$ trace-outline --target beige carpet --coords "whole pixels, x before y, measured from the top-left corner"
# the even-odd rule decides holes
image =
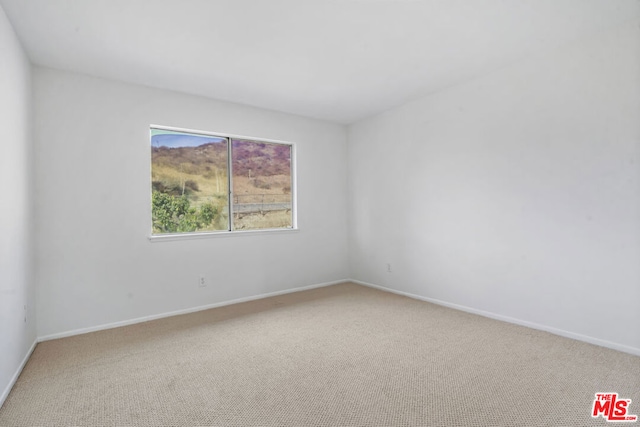
[[[632,401],[630,413],[640,415],[640,358],[603,348],[351,284],[344,284],[47,342],[39,344],[0,412],[0,426],[467,426],[587,426],[608,424],[601,418],[593,419],[590,415],[595,392],[616,392]]]

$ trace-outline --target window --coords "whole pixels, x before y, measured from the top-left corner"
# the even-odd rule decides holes
[[[290,229],[294,228],[293,148],[291,144],[190,131],[185,131],[153,126],[151,130],[152,236],[189,233],[211,233],[224,231]]]

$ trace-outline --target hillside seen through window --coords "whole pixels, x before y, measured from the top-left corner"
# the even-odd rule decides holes
[[[292,159],[292,148],[290,144],[277,143],[157,128],[151,128],[152,235],[187,233],[293,228]]]

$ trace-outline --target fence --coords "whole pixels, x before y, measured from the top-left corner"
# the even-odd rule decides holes
[[[291,210],[291,194],[233,194],[233,213],[262,213],[270,211]]]

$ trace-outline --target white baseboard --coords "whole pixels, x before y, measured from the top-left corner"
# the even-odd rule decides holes
[[[38,337],[38,342],[40,342],[83,334],[103,330],[125,326],[149,321],[173,316],[191,313],[204,310],[266,298],[328,286],[348,282],[348,278],[343,280],[332,281],[279,291],[252,296],[221,302],[174,311],[147,316],[85,328],[77,329]]]
[[[37,338],[33,343],[20,364],[17,369],[15,373],[5,388],[0,396],[0,408],[1,408],[13,387],[30,357],[34,350],[38,342]]]
[[[633,347],[588,336],[552,327],[489,312],[457,304],[447,302],[381,286],[353,279],[350,279],[351,282],[365,286],[419,300],[485,317],[535,329],[551,333],[555,335],[561,336],[627,353],[638,356],[640,356],[640,348]]]

